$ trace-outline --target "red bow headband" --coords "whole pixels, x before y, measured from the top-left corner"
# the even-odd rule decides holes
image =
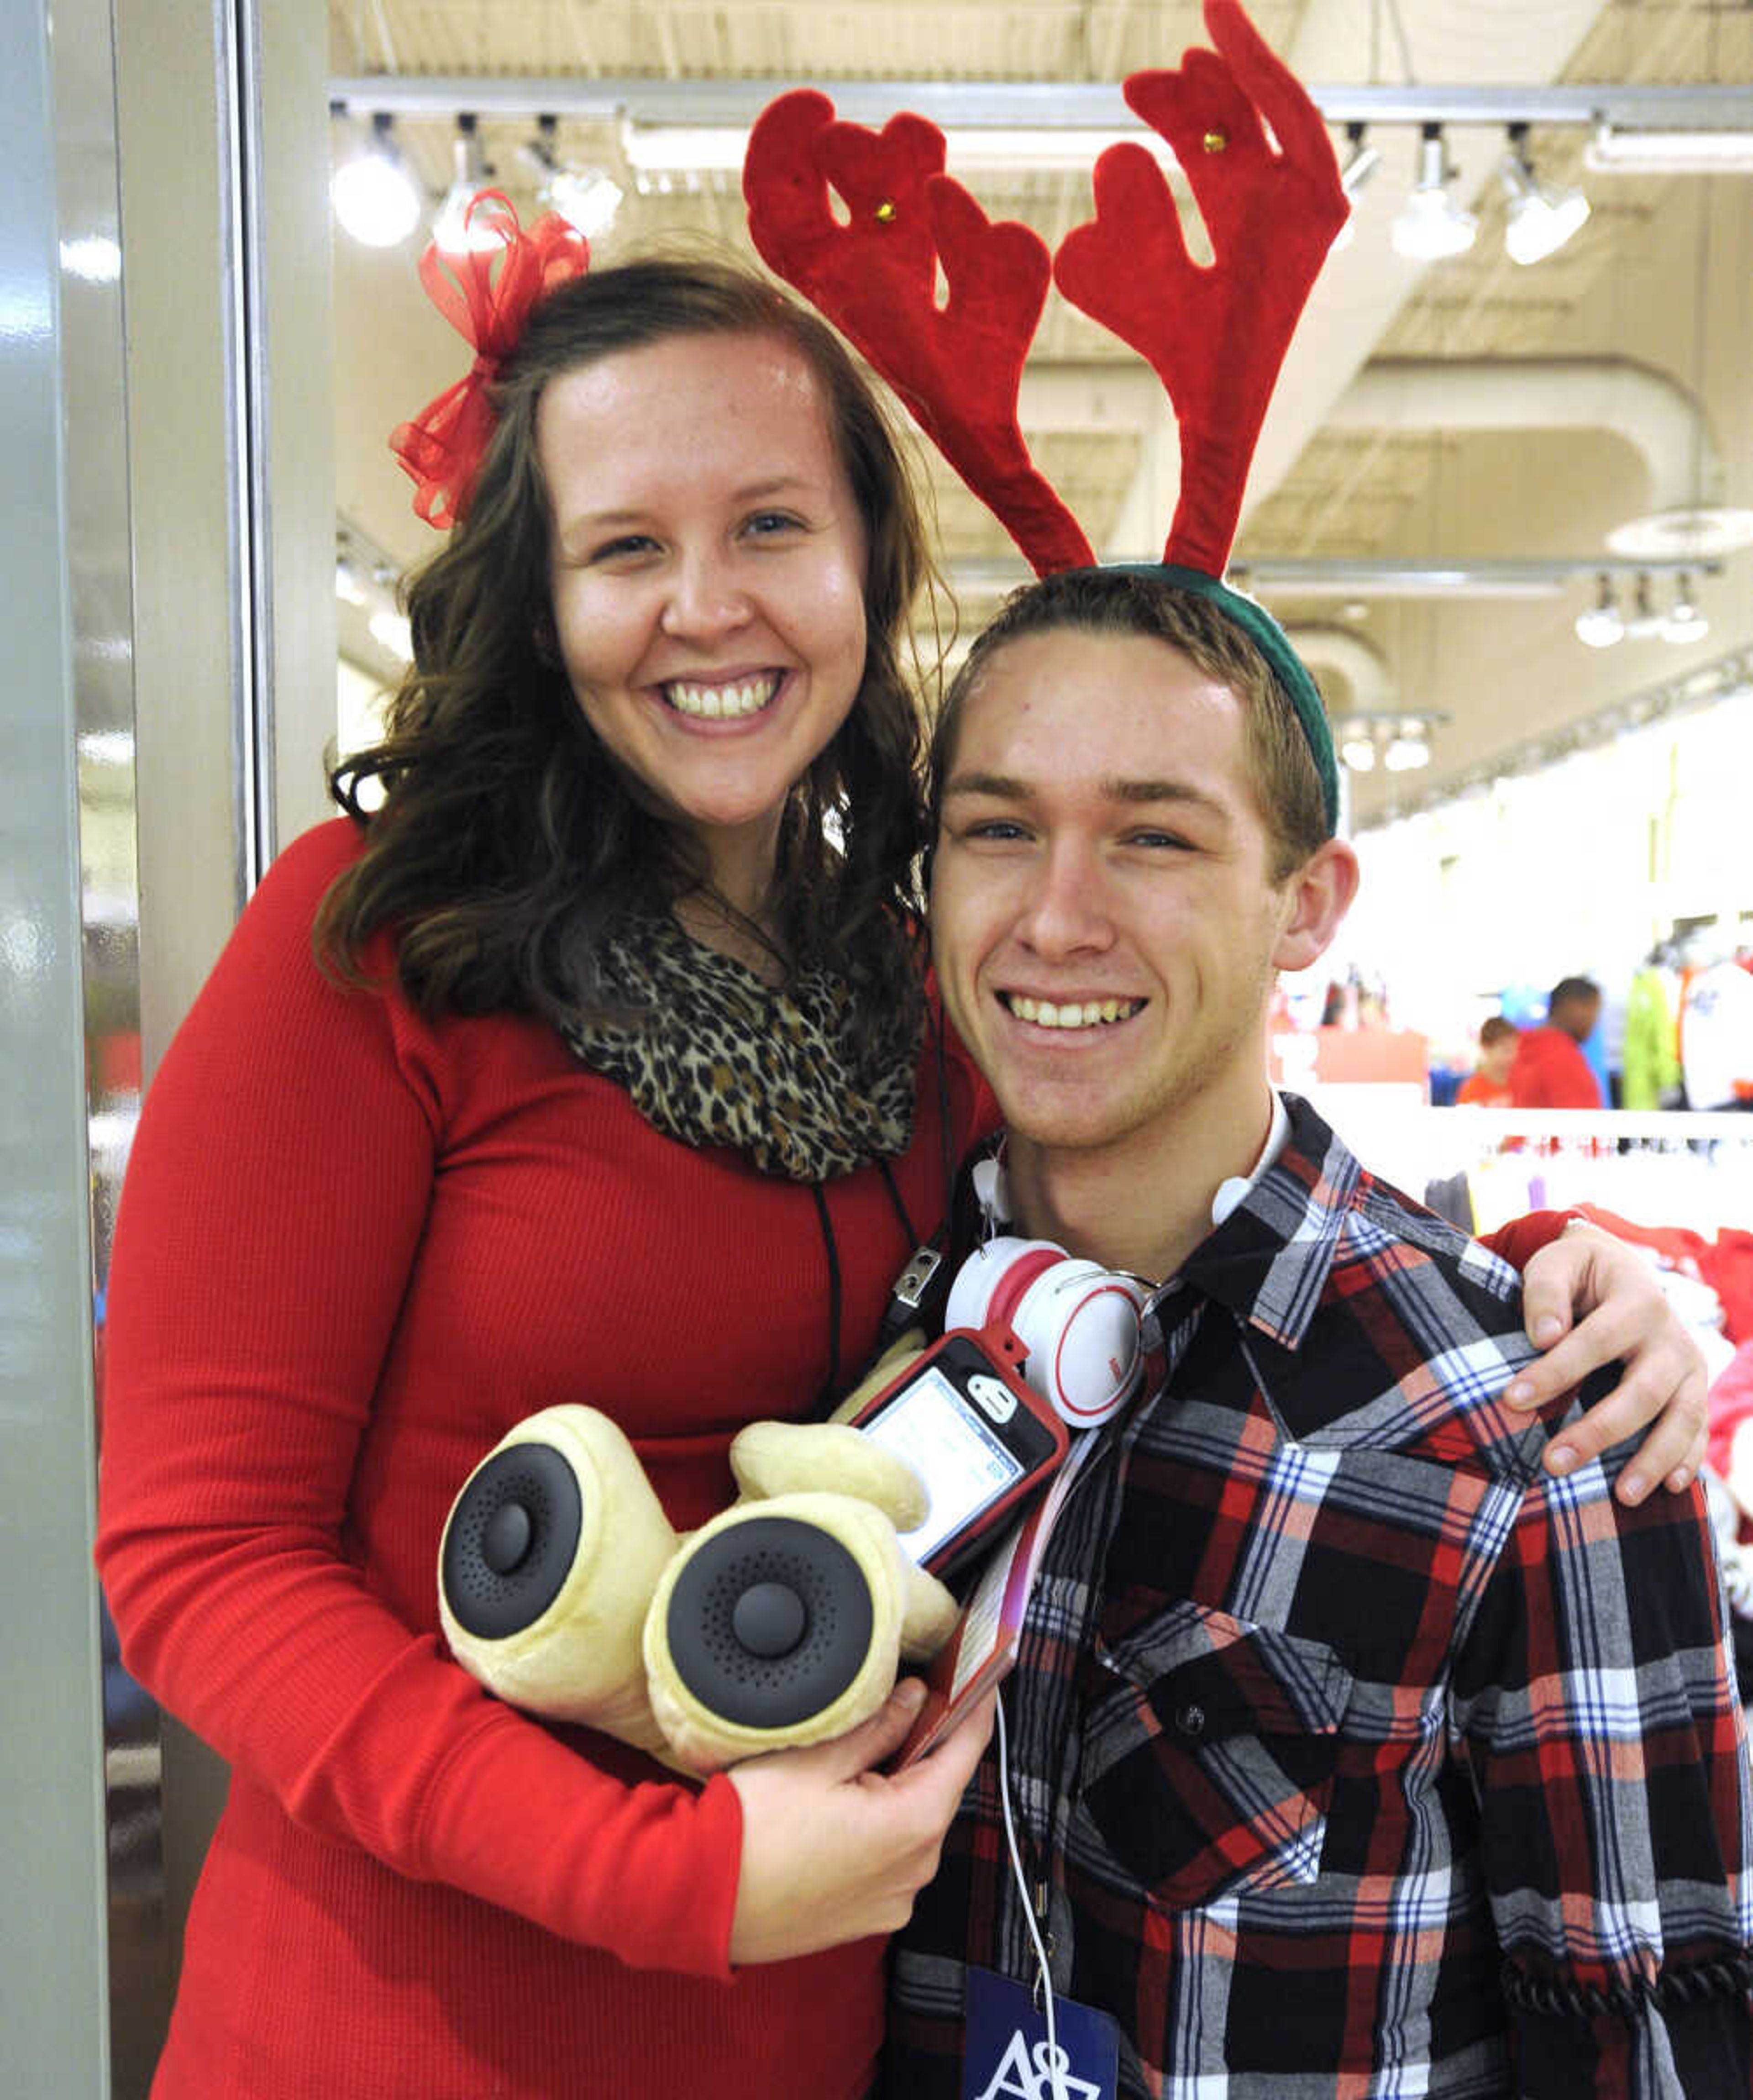
[[[484,231],[495,237],[495,246],[459,254],[429,243],[419,264],[420,276],[433,302],[478,353],[468,373],[391,434],[390,447],[416,483],[415,509],[428,523],[446,529],[465,513],[495,422],[488,390],[519,339],[531,309],[545,293],[588,271],[589,249],[583,235],[556,213],[545,214],[524,231],[509,199],[497,191],[484,191],[473,198],[465,225],[477,238]]]

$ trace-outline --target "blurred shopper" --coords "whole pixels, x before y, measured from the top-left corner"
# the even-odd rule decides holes
[[[1513,1104],[1509,1078],[1517,1055],[1521,1034],[1513,1023],[1500,1015],[1490,1017],[1482,1025],[1478,1036],[1479,1052],[1477,1070],[1462,1083],[1456,1097],[1457,1104],[1502,1108]]]
[[[1522,1034],[1509,1075],[1511,1104],[1517,1108],[1600,1110],[1606,1105],[1597,1079],[1582,1049],[1599,1020],[1601,1000],[1601,987],[1585,977],[1568,977],[1559,981],[1550,995],[1546,1023]]]

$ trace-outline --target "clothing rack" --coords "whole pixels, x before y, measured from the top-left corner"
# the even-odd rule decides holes
[[[1685,1229],[1710,1239],[1725,1227],[1753,1232],[1753,1113],[1497,1110],[1414,1105],[1332,1086],[1314,1096],[1316,1105],[1368,1167],[1414,1195],[1465,1176],[1478,1230],[1489,1230],[1529,1210],[1592,1204],[1646,1227]]]

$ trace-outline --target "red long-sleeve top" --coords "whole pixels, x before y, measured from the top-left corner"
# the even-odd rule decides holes
[[[469,1471],[517,1420],[557,1401],[598,1405],[628,1428],[676,1525],[696,1525],[731,1498],[726,1446],[747,1420],[806,1413],[830,1371],[830,1254],[810,1189],[661,1136],[540,1022],[510,1016],[423,1021],[399,995],[339,990],[312,962],[312,912],[359,836],[339,821],[295,842],[262,884],[154,1079],[127,1175],[110,1282],[99,1560],[129,1668],[232,1763],[231,1790],[189,1919],[178,2004],[155,2094],[209,2100],[554,2100],[562,2096],[854,2100],[870,2076],[881,2022],[880,1941],[733,1973],[726,1957],[742,1834],[737,1793],[722,1776],[696,1789],[603,1737],[544,1726],[490,1697],[444,1654],[437,1630],[435,1556],[445,1514]],[[875,1170],[826,1186],[841,1299],[835,1377],[853,1375],[912,1242]],[[936,1227],[945,1198],[936,1061],[927,1054],[914,1143],[894,1176],[916,1232]],[[990,1124],[990,1101],[958,1050],[946,1062],[950,1157]]]

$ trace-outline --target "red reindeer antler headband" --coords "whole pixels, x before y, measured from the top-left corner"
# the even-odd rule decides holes
[[[1147,357],[1165,384],[1180,429],[1183,484],[1163,560],[1174,580],[1219,601],[1264,651],[1293,702],[1322,774],[1330,823],[1337,814],[1337,777],[1324,715],[1313,680],[1271,616],[1221,584],[1264,412],[1309,292],[1348,209],[1324,121],[1305,91],[1232,0],[1205,0],[1205,20],[1217,51],[1191,50],[1180,68],[1134,73],[1124,85],[1127,103],[1167,141],[1187,178],[1214,250],[1209,266],[1189,256],[1169,188],[1152,153],[1130,141],[1108,148],[1095,168],[1095,219],[1067,235],[1055,257],[1027,226],[989,223],[973,198],[944,170],[944,135],[918,116],[897,115],[879,133],[837,120],[826,96],[804,90],[777,99],[754,126],[743,172],[751,236],[763,258],[840,329],[897,392],[949,463],[1005,527],[1040,576],[1094,563],[1087,539],[1032,462],[1017,417],[1022,368],[1052,279],[1066,297]],[[830,184],[848,208],[843,224],[830,208]],[[936,304],[940,267],[949,300]]]

